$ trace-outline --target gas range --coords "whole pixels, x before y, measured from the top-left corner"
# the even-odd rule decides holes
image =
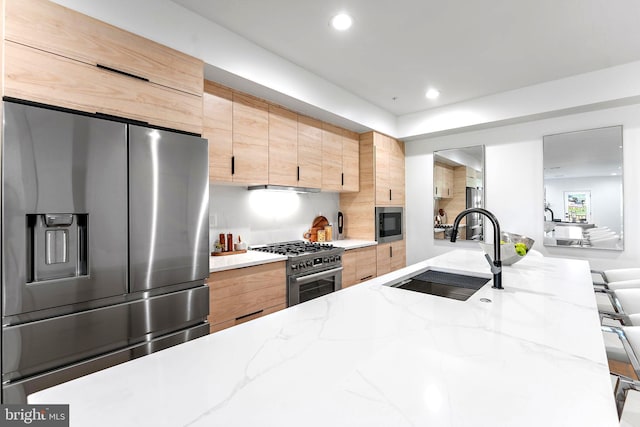
[[[287,298],[287,306],[292,306],[333,292],[341,289],[342,279],[342,256],[344,252],[344,248],[335,247],[327,243],[312,243],[300,240],[272,244],[250,248],[251,250],[284,255],[288,257],[286,264]]]
[[[341,266],[342,255],[344,252],[344,248],[336,247],[329,243],[318,243],[299,240],[299,241],[280,242],[262,246],[252,247],[249,249],[264,252],[285,255],[288,257],[287,264],[287,275],[303,275],[310,274]]]

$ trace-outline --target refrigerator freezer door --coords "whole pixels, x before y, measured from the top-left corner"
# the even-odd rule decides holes
[[[164,286],[201,280],[209,275],[208,184],[208,144],[206,139],[188,135],[129,125],[129,139],[130,261],[130,292],[136,292]]]
[[[120,123],[5,101],[2,154],[2,234],[2,313],[4,317],[75,304],[124,294],[127,290],[127,266],[126,125]]]

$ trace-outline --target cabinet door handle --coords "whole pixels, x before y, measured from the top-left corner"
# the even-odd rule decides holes
[[[391,202],[392,198],[392,191],[393,190],[389,189],[389,199]]]
[[[435,189],[435,193],[437,196],[438,192],[438,188],[436,185]]]
[[[342,173],[341,176],[341,185],[344,186],[344,173]]]
[[[252,316],[262,313],[265,310],[263,309],[262,309],[255,312],[243,315],[235,318],[236,321]]]
[[[364,281],[369,279],[373,277],[373,275],[368,275],[368,276],[361,278],[360,281]]]
[[[144,81],[149,82],[148,78],[143,77],[123,71],[107,66],[100,64],[96,64],[96,68],[97,67],[104,70],[116,73],[129,77]]]
[[[391,246],[389,247],[390,253],[390,258],[394,257],[393,256],[393,251]]]
[[[297,166],[297,181],[300,181],[300,168],[301,167]]]
[[[235,156],[232,156],[231,159],[231,174],[234,175],[235,173]]]

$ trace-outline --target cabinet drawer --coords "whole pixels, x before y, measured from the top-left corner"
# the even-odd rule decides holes
[[[213,325],[223,322],[233,320],[238,321],[267,308],[283,304],[285,304],[286,296],[286,290],[284,281],[278,286],[267,287],[240,294],[224,298],[219,291],[212,290],[210,300],[210,313],[209,322]]]
[[[108,71],[77,61],[11,42],[5,42],[5,77],[4,96],[28,100],[92,113],[96,112],[139,120],[154,125],[202,134],[202,98],[182,92]]]
[[[210,310],[209,323],[214,326],[224,322],[230,326],[265,314],[268,309],[275,307],[286,306],[286,286],[285,265],[284,261],[256,266],[224,271],[211,274],[208,281],[210,288]]]
[[[286,304],[284,303],[276,306],[270,307],[248,315],[243,316],[239,319],[234,319],[219,323],[210,325],[210,333],[212,333],[249,321],[282,310],[286,308]]]
[[[201,96],[203,88],[203,61],[82,14],[49,1],[39,0],[5,0],[5,39],[30,46],[93,65],[100,64],[145,78],[154,83],[196,95]]]

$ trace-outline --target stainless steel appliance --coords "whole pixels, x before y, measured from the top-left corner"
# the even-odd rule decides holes
[[[303,241],[291,241],[250,248],[254,250],[279,254],[288,256],[287,265],[287,306],[295,305],[330,293],[342,288],[342,256],[345,248],[339,248],[329,244],[312,243]]]
[[[376,232],[376,241],[380,243],[385,243],[403,239],[403,207],[376,207],[375,210]]]
[[[198,137],[14,102],[5,102],[2,153],[2,403],[23,403],[31,393],[77,377],[208,333],[209,297],[205,279],[208,275],[208,142]]]
[[[470,213],[465,217],[466,225],[465,229],[466,236],[466,240],[484,241],[483,232],[483,217],[478,213]],[[466,187],[466,209],[473,208],[482,208],[482,190],[470,187]]]

